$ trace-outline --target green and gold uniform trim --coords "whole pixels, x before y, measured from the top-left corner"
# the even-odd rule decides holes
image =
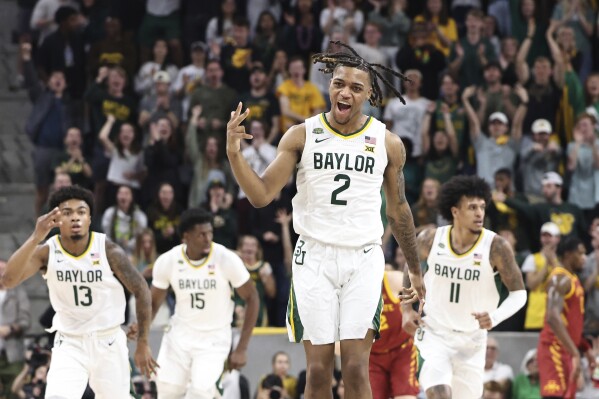
[[[381,315],[384,307],[384,303],[382,293],[381,293],[378,305],[373,318],[372,323],[375,334],[375,339],[379,339],[380,337]]]
[[[88,254],[91,248],[93,240],[94,240],[94,232],[90,232],[88,241],[87,246],[84,252],[78,256],[71,253],[66,249],[63,247],[60,236],[57,236],[57,240],[60,247],[63,253],[72,258],[77,260],[81,259]]]
[[[328,120],[327,120],[324,112],[320,114],[320,119],[323,125],[329,132],[338,137],[345,139],[349,139],[357,137],[366,131],[374,119],[370,115],[360,129],[352,133],[346,134],[339,131],[329,124]]]
[[[453,248],[451,242],[451,232],[453,228],[453,226],[451,226],[448,230],[447,237],[449,250],[453,256],[460,257],[464,257],[472,253],[479,243],[481,243],[484,235],[485,230],[483,229],[480,234],[476,241],[469,250],[461,254],[456,253]]]
[[[420,351],[416,345],[413,345],[416,347],[417,355],[417,365],[416,380],[419,380],[420,373],[424,364],[425,359],[422,357]]]
[[[287,310],[287,317],[289,325],[291,328],[293,338],[293,342],[299,343],[303,338],[303,330],[304,330],[297,307],[296,298],[292,281],[291,285],[289,298]]]
[[[187,264],[194,268],[198,269],[206,265],[211,258],[211,257],[213,253],[213,249],[214,243],[211,243],[210,250],[209,254],[207,255],[205,259],[202,263],[198,265],[194,265],[190,259],[188,257],[185,251],[185,246],[181,246],[182,255]]]

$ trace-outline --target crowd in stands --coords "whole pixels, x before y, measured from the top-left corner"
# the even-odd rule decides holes
[[[599,3],[594,0],[242,0],[205,1],[181,0],[118,1],[112,0],[19,0],[18,36],[20,49],[15,89],[28,90],[33,107],[24,127],[33,145],[37,215],[45,212],[50,191],[64,184],[78,184],[95,191],[94,227],[122,246],[149,282],[154,259],[181,241],[177,229],[180,213],[188,207],[202,207],[214,214],[214,241],[238,251],[257,286],[261,297],[260,326],[284,326],[295,236],[290,215],[295,186],[291,180],[274,202],[261,209],[253,208],[235,181],[225,155],[226,124],[238,101],[251,110],[244,126],[255,137],[244,144],[243,155],[258,174],[274,159],[278,142],[288,128],[328,108],[328,79],[310,59],[314,53],[342,50],[334,41],[349,43],[365,60],[402,71],[411,82],[394,81],[406,100],[404,105],[389,92],[381,110],[366,104],[363,111],[384,121],[390,131],[401,137],[408,152],[404,175],[417,229],[446,224],[436,208],[440,186],[455,174],[479,174],[493,187],[493,203],[489,204],[486,226],[507,238],[513,245],[530,294],[527,308],[500,326],[499,330],[538,331],[542,325],[545,299],[544,281],[558,261],[555,250],[559,237],[576,236],[584,240],[589,253],[581,280],[586,291],[585,334],[599,336],[599,119]],[[383,239],[389,264],[397,268],[394,242],[388,229]],[[261,382],[265,391],[278,381],[273,376]],[[489,384],[507,398],[505,383]],[[236,307],[236,323],[243,318],[243,306]],[[524,371],[529,370],[532,356],[527,355]],[[334,396],[343,398],[341,385]]]

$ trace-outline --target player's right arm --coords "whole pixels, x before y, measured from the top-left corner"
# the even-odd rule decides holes
[[[48,213],[39,217],[37,220],[34,232],[8,260],[5,271],[2,277],[2,281],[6,288],[13,288],[32,276],[47,265],[49,253],[49,248],[47,244],[38,244],[44,240],[49,233],[54,228],[59,227],[62,223],[60,219],[61,214],[60,210],[56,207]]]
[[[305,141],[305,128],[303,124],[292,127],[284,134],[278,147],[276,159],[267,167],[262,176],[258,176],[252,169],[241,153],[241,139],[251,139],[252,135],[245,133],[245,127],[240,125],[249,114],[249,109],[242,113],[242,106],[240,102],[237,109],[231,113],[231,118],[227,124],[227,138],[226,151],[234,176],[250,202],[256,207],[263,207],[269,204],[285,185],[293,173],[301,155]]]

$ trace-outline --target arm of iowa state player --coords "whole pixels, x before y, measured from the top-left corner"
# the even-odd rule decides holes
[[[403,251],[406,259],[411,284],[422,305],[425,295],[418,255],[416,245],[416,240],[414,223],[412,213],[405,195],[405,182],[403,172],[406,156],[405,149],[399,137],[387,130],[385,138],[385,143],[387,151],[388,163],[385,169],[383,182],[386,199],[386,213],[389,224],[396,239]]]
[[[578,349],[570,337],[562,319],[561,313],[562,313],[564,305],[565,297],[571,289],[571,285],[572,283],[569,277],[564,275],[555,275],[549,280],[547,291],[547,322],[554,333],[568,352],[574,357],[579,355]]]
[[[139,331],[138,334],[137,346],[134,358],[137,365],[142,373],[149,377],[154,373],[158,365],[152,357],[151,350],[149,346],[148,337],[149,327],[151,319],[151,301],[150,292],[146,282],[138,270],[132,266],[127,256],[121,247],[107,239],[105,246],[107,259],[112,270],[116,276],[129,291],[132,292],[136,300],[136,312]]]
[[[521,272],[515,260],[514,254],[510,245],[503,237],[496,235],[493,239],[490,251],[490,263],[499,273],[502,281],[509,291],[508,297],[502,302],[500,306],[489,315],[485,313],[474,314],[479,321],[481,328],[485,328],[489,329],[497,325],[514,314],[525,305],[527,297]]]

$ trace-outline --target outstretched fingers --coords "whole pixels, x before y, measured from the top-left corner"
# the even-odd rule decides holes
[[[243,112],[241,112],[242,108],[242,104],[240,101],[236,109],[236,110],[231,112],[231,118],[227,125],[228,130],[229,129],[233,129],[239,127],[241,123],[245,120],[250,113],[250,109],[248,108]]]

